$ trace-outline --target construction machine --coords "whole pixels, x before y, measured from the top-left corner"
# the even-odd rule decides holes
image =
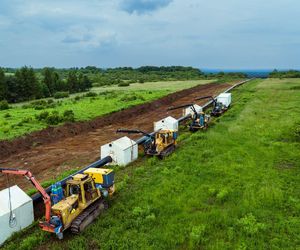
[[[222,102],[218,102],[218,100],[212,96],[203,96],[205,97],[201,97],[194,99],[197,100],[210,99],[212,100],[212,104],[213,108],[212,107],[211,115],[217,117],[224,113],[227,109],[227,108]]]
[[[138,134],[142,134],[148,138],[143,144],[144,151],[146,155],[153,156],[157,156],[161,159],[169,155],[175,150],[177,137],[177,131],[164,129],[155,132],[151,134],[148,133],[140,130],[121,129],[117,129],[117,133]]]
[[[197,111],[193,103],[188,103],[190,104],[186,104],[178,106],[168,108],[168,111],[183,108],[190,108],[192,111],[193,112],[192,117],[192,121],[189,125],[189,130],[192,132],[198,131],[200,129],[207,129],[209,121],[210,121],[210,116],[206,114],[202,111],[198,112]]]
[[[114,171],[110,169],[89,168],[82,174],[77,174],[73,176],[67,181],[64,189],[59,190],[55,188],[56,191],[48,194],[35,178],[30,171],[26,170],[6,168],[0,168],[0,173],[17,175],[21,175],[28,179],[42,195],[45,206],[45,219],[39,222],[39,227],[43,230],[56,234],[59,239],[63,239],[63,232],[70,227],[72,233],[78,234],[86,228],[103,210],[108,208],[108,205],[106,197],[111,196],[114,192]],[[54,186],[59,187],[59,185]]]

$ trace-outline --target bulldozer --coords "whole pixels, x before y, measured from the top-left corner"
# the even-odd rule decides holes
[[[161,159],[169,155],[175,150],[177,137],[178,135],[176,131],[172,130],[167,130],[165,129],[157,131],[151,134],[148,133],[140,130],[121,129],[117,129],[117,133],[138,134],[142,134],[148,138],[143,144],[144,152],[146,155],[151,156],[156,156]]]
[[[55,189],[51,188],[52,192],[48,194],[36,179],[30,171],[26,170],[6,168],[0,168],[0,173],[17,175],[21,175],[28,179],[42,195],[45,206],[45,219],[39,222],[39,226],[42,230],[56,234],[59,239],[63,239],[63,232],[70,228],[71,232],[75,234],[78,234],[84,230],[89,224],[93,222],[98,215],[104,210],[108,208],[108,203],[106,197],[112,196],[115,190],[114,185],[114,171],[110,169],[89,168],[82,174],[77,174],[73,176],[67,181],[64,189],[63,190],[59,184],[55,185]]]
[[[217,117],[224,113],[227,109],[227,108],[222,102],[218,102],[217,99],[212,96],[203,96],[205,97],[200,97],[195,99],[195,101],[200,100],[207,99],[211,99],[212,101],[212,105],[213,105],[211,113],[211,116]]]
[[[192,121],[189,125],[189,130],[192,132],[199,131],[197,130],[203,129],[203,130],[208,128],[208,126],[210,119],[210,115],[208,115],[201,111],[199,112],[197,112],[193,103],[188,103],[190,104],[186,104],[178,106],[168,108],[168,111],[174,110],[182,108],[188,108],[190,107],[193,113],[192,116]]]

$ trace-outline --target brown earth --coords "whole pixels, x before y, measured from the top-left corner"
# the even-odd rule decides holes
[[[97,118],[91,121],[71,123],[58,127],[51,127],[11,141],[4,141],[0,142],[0,167],[8,167],[26,169],[30,170],[40,182],[58,177],[60,173],[67,170],[81,167],[89,164],[100,158],[100,146],[122,136],[115,133],[116,129],[121,128],[127,128],[131,129],[136,128],[150,132],[153,131],[153,122],[161,119],[169,115],[178,118],[182,116],[182,110],[166,111],[168,107],[175,105],[179,105],[192,102],[195,97],[206,95],[215,95],[231,86],[231,84],[217,84],[213,83],[202,85],[170,94],[157,100]],[[31,184],[20,177],[11,177],[11,184],[17,184],[22,188],[31,188]],[[0,176],[0,190],[6,187],[6,181],[4,176]],[[198,103],[203,104],[208,100],[204,101]]]

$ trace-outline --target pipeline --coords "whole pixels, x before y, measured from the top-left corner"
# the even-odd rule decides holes
[[[106,157],[91,164],[69,176],[65,178],[60,181],[61,185],[63,186],[66,184],[67,180],[71,178],[73,176],[77,174],[81,174],[82,173],[86,170],[90,168],[99,168],[107,164],[108,163],[112,162],[112,158],[109,156]],[[34,204],[42,201],[42,198],[40,193],[36,193],[31,197],[34,203]],[[49,186],[49,187],[44,190],[49,194],[51,190],[51,186]]]
[[[225,90],[224,93],[230,92],[233,89],[237,87],[255,79],[256,78],[251,78],[238,83]],[[144,136],[140,138],[135,142],[139,145],[143,144],[148,138]],[[189,114],[185,116],[179,118],[178,121],[180,123],[186,120],[191,118],[191,115]],[[208,108],[213,102],[214,101],[210,100],[201,107],[204,109],[204,110]],[[153,132],[149,135],[154,135],[154,132]]]

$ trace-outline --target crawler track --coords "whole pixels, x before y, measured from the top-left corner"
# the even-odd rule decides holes
[[[79,234],[80,233],[90,224],[98,217],[100,213],[108,208],[108,203],[104,200],[100,199],[100,200],[96,202],[89,207],[72,222],[71,227],[71,232],[75,234]]]

